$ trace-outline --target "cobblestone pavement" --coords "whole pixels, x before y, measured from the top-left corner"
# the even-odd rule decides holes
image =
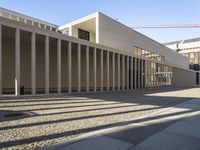
[[[37,149],[44,146],[64,141],[69,138],[77,136],[84,133],[96,130],[113,126],[116,126],[124,121],[148,114],[176,104],[181,103],[193,98],[200,98],[200,88],[196,87],[197,88],[169,88],[153,89],[116,92],[92,93],[76,94],[72,95],[31,97],[18,97],[20,98],[7,97],[1,98],[0,103],[0,149]],[[6,119],[3,115],[12,113],[16,113],[18,114],[23,113],[26,115],[19,116],[18,118],[8,117]]]

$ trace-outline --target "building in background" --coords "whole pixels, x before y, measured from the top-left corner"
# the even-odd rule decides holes
[[[170,48],[183,55],[187,57],[188,59],[189,57],[190,69],[192,69],[198,71],[200,71],[200,38],[193,38],[195,39],[190,39],[178,41],[176,41],[163,44]]]
[[[8,93],[18,95],[22,94],[57,93],[86,92],[95,91],[111,91],[128,90],[148,88],[153,88],[165,86],[191,86],[196,84],[195,78],[196,72],[189,69],[189,63],[187,58],[180,54],[155,41],[117,21],[103,14],[98,12],[88,16],[62,26],[56,25],[15,12],[2,8],[0,10],[0,95]]]
[[[200,68],[200,38],[192,38],[194,39],[190,39],[178,41],[176,41],[163,44],[170,48],[181,54],[185,56],[189,59],[189,68],[193,70],[198,71],[197,73],[196,71],[196,83],[199,84],[200,80],[199,81],[200,76],[199,74]]]

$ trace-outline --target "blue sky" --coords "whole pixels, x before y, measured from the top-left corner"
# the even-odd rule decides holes
[[[99,11],[115,19],[118,18],[118,22],[119,21],[128,26],[140,25],[171,24],[200,24],[200,17],[199,13],[200,5],[200,0],[97,0],[33,0],[0,0],[0,6],[15,11],[56,24],[61,25],[90,14]],[[195,29],[138,29],[138,31],[160,42],[167,42],[176,40],[200,37],[200,27]]]

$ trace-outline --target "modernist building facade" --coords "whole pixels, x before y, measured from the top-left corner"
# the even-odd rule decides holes
[[[0,10],[0,95],[7,94],[11,94],[20,95],[20,90],[24,89],[25,94],[37,94],[62,93],[100,91],[111,91],[128,90],[159,87],[164,86],[190,86],[195,84],[195,72],[189,69],[189,63],[187,58],[182,55],[151,39],[99,12],[93,14],[62,26],[56,25],[30,17],[25,15],[2,8]]]
[[[193,70],[197,71],[196,74],[196,84],[199,85],[200,83],[200,52],[200,38],[193,38],[195,39],[191,39],[176,41],[163,44],[170,48],[183,55],[189,59],[189,68]]]
[[[168,47],[189,58],[190,68],[191,69],[198,71],[200,71],[200,38],[195,38],[193,39],[189,39],[185,40],[177,41],[166,43],[164,44]]]

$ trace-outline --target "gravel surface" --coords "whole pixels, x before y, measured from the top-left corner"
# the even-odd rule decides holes
[[[186,101],[192,98],[200,98],[200,88],[164,88],[160,89],[154,89],[130,91],[97,93],[90,93],[58,96],[38,97],[19,97],[21,98],[7,97],[1,98],[0,103],[0,149],[37,149],[44,146],[64,141],[72,137],[88,132],[117,125],[122,122],[141,116],[149,114],[167,107],[175,105]],[[5,114],[11,114],[13,113],[21,113],[24,114],[16,118],[12,117],[4,117]]]

